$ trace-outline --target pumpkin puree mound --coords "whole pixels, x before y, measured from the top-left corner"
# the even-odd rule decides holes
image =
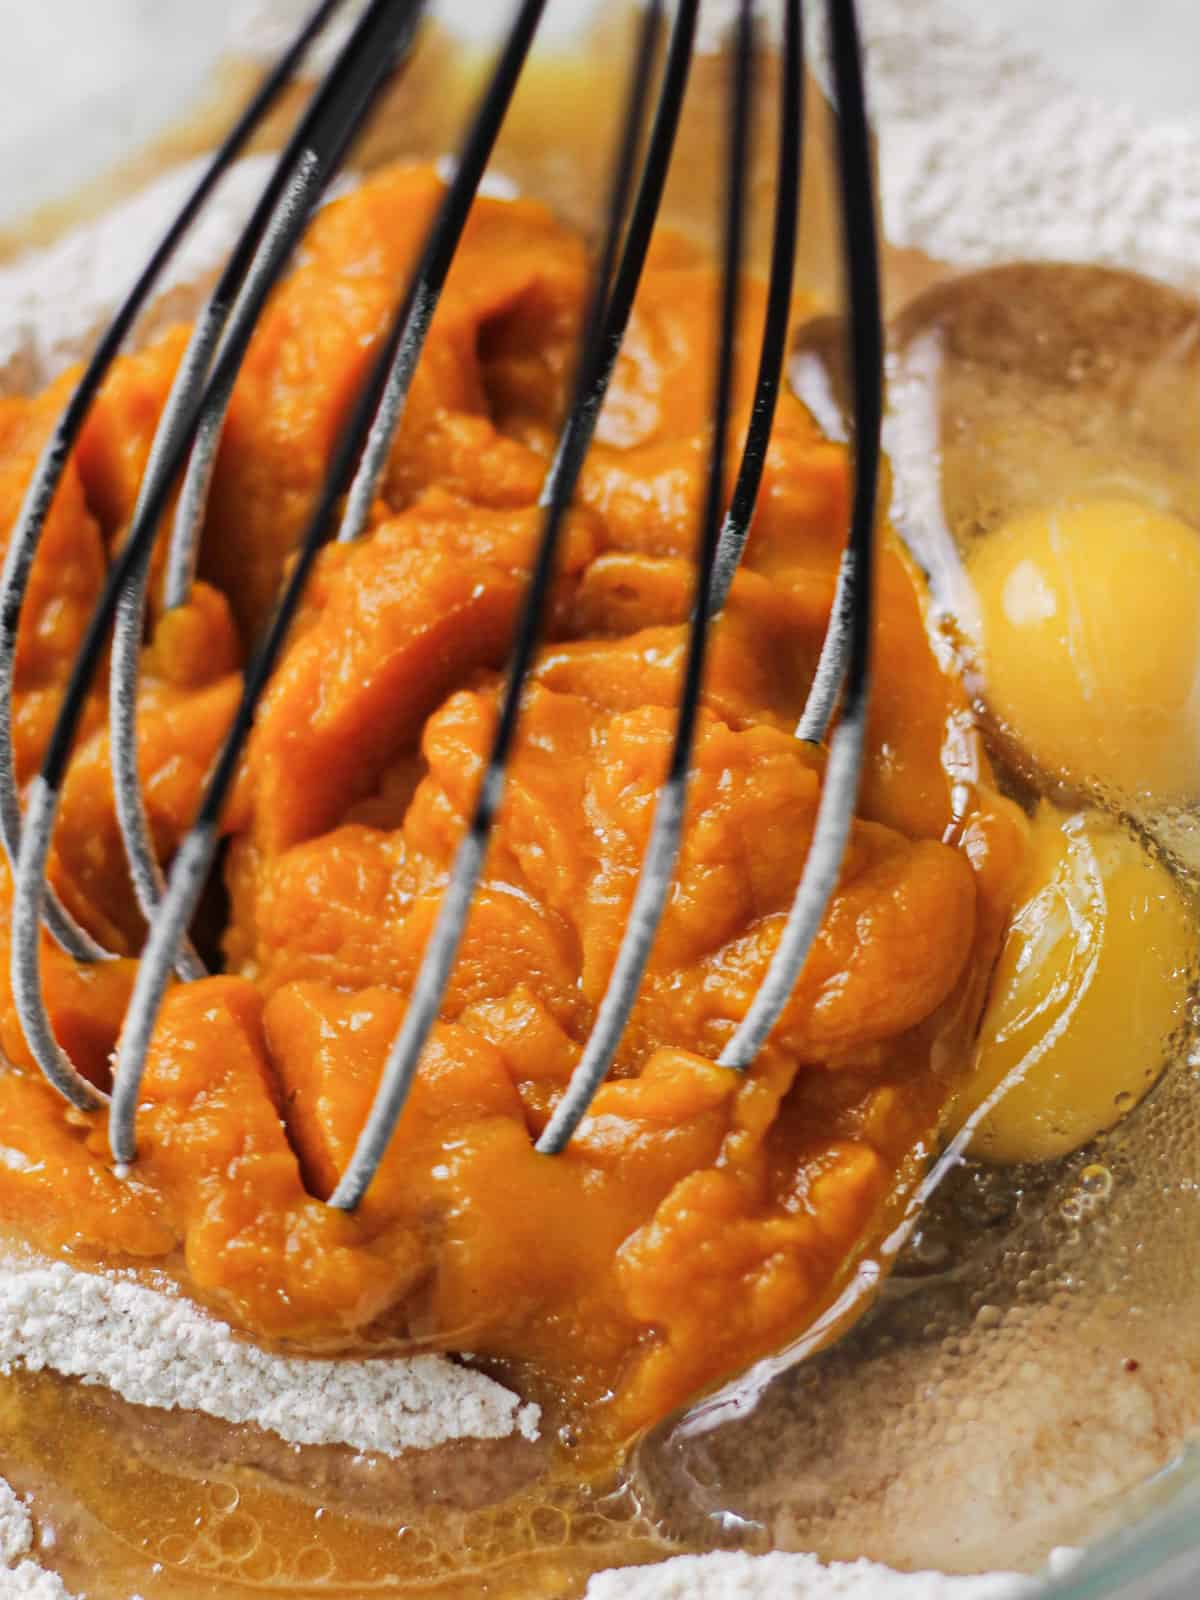
[[[839,885],[797,989],[761,1057],[745,1076],[713,1065],[765,972],[811,842],[824,755],[793,737],[830,605],[847,519],[849,464],[789,395],[782,398],[747,556],[712,642],[680,870],[614,1071],[565,1155],[532,1150],[577,1060],[613,963],[672,736],[708,440],[705,415],[717,286],[709,261],[678,239],[657,240],[571,521],[501,817],[435,1035],[382,1172],[354,1217],[322,1204],[348,1160],[419,963],[497,716],[498,683],[539,530],[538,494],[563,403],[588,280],[584,245],[535,203],[479,200],[440,306],[365,539],[325,550],[256,726],[226,823],[224,973],[169,991],[148,1063],[133,1176],[114,1176],[101,1119],[65,1107],[34,1071],[5,986],[0,995],[0,1223],[39,1246],[88,1263],[160,1266],[251,1336],[323,1349],[410,1341],[514,1360],[608,1406],[627,1431],[801,1331],[826,1303],[919,1168],[975,1021],[1024,852],[1021,820],[994,792],[964,694],[930,649],[920,581],[890,532],[882,534],[874,704],[866,781]],[[322,211],[294,271],[273,297],[235,392],[213,483],[199,584],[186,607],[154,615],[143,655],[141,766],[152,833],[165,863],[185,830],[239,694],[239,667],[304,523],[332,444],[442,190],[429,170],[399,166]],[[34,771],[110,552],[127,527],[156,419],[187,338],[180,329],[117,365],[98,399],[52,513],[22,623],[14,726],[20,775]],[[56,1034],[85,1073],[104,1084],[144,931],[130,889],[112,808],[103,685],[98,686],[65,793],[52,877],[73,912],[121,958],[80,968],[45,941],[46,988]],[[0,526],[7,530],[72,375],[39,399],[0,402]],[[749,282],[740,386],[743,427],[757,353],[763,286]]]

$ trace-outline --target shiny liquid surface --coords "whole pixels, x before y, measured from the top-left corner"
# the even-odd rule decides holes
[[[18,1491],[32,1491],[40,1530],[52,1530],[53,1544],[38,1553],[72,1588],[98,1600],[248,1593],[356,1595],[572,1595],[581,1593],[588,1572],[616,1561],[642,1561],[662,1547],[627,1495],[591,1492],[569,1469],[566,1453],[547,1472],[546,1453],[503,1442],[453,1445],[394,1461],[341,1448],[294,1448],[254,1428],[232,1428],[199,1415],[144,1410],[50,1374],[23,1374],[4,1381],[0,1409],[5,1438],[3,1472]]]

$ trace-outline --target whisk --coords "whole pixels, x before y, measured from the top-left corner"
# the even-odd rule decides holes
[[[73,669],[42,766],[20,808],[13,751],[14,662],[23,598],[47,513],[94,396],[173,250],[346,0],[322,0],[238,119],[122,305],[78,383],[35,469],[0,575],[0,825],[15,878],[12,918],[12,989],[21,1026],[44,1077],[80,1110],[109,1109],[109,1143],[119,1173],[136,1159],[135,1116],[148,1048],[171,973],[188,982],[205,974],[187,933],[218,850],[218,822],[260,703],[321,546],[360,537],[457,244],[541,22],[546,0],[522,0],[499,48],[415,270],[338,440],[272,617],[245,671],[242,698],[193,822],[164,879],[152,850],[137,769],[137,675],[151,556],[174,484],[183,479],[167,552],[164,606],[185,603],[192,585],[206,492],[227,405],[258,316],[312,215],[383,92],[409,59],[426,10],[424,0],[372,0],[357,19],[291,135],[193,331],[154,438],[127,538],[111,567]],[[559,541],[632,309],[667,177],[696,40],[701,0],[647,0],[639,23],[569,405],[540,492],[541,530],[484,773],[405,1012],[352,1158],[328,1203],[353,1211],[372,1182],[402,1111],[453,966],[496,817],[555,569]],[[740,0],[731,23],[718,335],[711,404],[711,434],[682,688],[670,757],[626,928],[589,1040],[536,1149],[550,1157],[565,1148],[605,1077],[632,1008],[669,892],[684,827],[686,790],[711,622],[722,609],[751,524],[782,377],[798,231],[804,78],[801,0],[785,2],[770,281],[752,409],[731,494],[726,487],[758,40],[752,0]],[[859,37],[853,0],[828,0],[828,15],[853,406],[855,483],[848,540],[816,675],[795,737],[829,745],[813,842],[779,943],[758,993],[718,1059],[726,1068],[747,1069],[788,1000],[835,886],[859,787],[869,688],[873,546],[882,402],[882,338],[874,198]],[[85,1079],[53,1036],[39,970],[42,925],[77,962],[101,962],[110,954],[75,922],[45,881],[56,809],[87,696],[111,636],[110,729],[115,805],[134,887],[149,928],[115,1057],[111,1097]]]

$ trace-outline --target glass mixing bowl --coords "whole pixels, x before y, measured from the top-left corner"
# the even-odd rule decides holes
[[[1200,1116],[1195,1105],[1197,1052],[1191,1031],[1172,1042],[1172,1066],[1137,1112],[1098,1144],[1047,1169],[961,1169],[942,1187],[875,1308],[842,1342],[797,1365],[795,1351],[765,1365],[662,1431],[643,1450],[644,1480],[667,1520],[713,1544],[774,1545],[956,1570],[1040,1565],[1053,1545],[1088,1544],[1082,1561],[1047,1584],[1055,1600],[1188,1600],[1200,1593],[1200,1457],[1189,1443],[1200,1423]],[[122,192],[147,170],[146,141],[165,137],[150,165],[203,148],[250,68],[243,61],[217,65],[234,5],[161,0],[154,10],[154,92],[143,95],[140,112],[91,145],[91,168],[29,161],[1,160],[0,223],[7,226],[124,159],[125,176],[91,195]],[[498,163],[586,221],[597,176],[590,154],[607,146],[588,109],[605,103],[603,58],[582,55],[560,24]],[[0,27],[27,47],[26,81],[39,81],[24,124],[11,96],[0,138],[28,153],[66,124],[66,149],[80,130],[69,118],[80,89],[53,71],[54,31],[25,29],[29,7],[0,0]],[[926,1474],[912,1483],[944,1485],[926,1505],[919,1537],[861,1509],[881,1474],[879,1440],[884,1435]],[[803,278],[818,299],[829,301],[835,279],[828,177],[821,171],[822,108],[813,98]],[[368,155],[444,149],[478,61],[456,46],[452,93],[425,101],[426,121],[406,124],[402,142],[379,140]],[[113,84],[92,102],[94,119],[150,82],[146,56],[112,51]],[[693,220],[711,188],[701,150],[673,194],[674,220]],[[1000,1514],[1022,1484],[1018,1456],[1003,1497],[988,1478],[1005,1440],[1030,1461],[1020,1514]],[[1155,54],[1140,23],[1137,61],[1124,57],[1132,95],[1152,94]],[[536,137],[545,117],[572,109],[574,159]],[[1095,18],[1102,48],[1081,75],[1102,82],[1124,38]],[[108,25],[142,29],[149,11],[134,0],[112,0]],[[221,86],[182,127],[174,119],[181,98],[207,83]],[[1013,18],[1050,43],[1043,9],[1012,0]],[[1176,815],[1159,842],[1174,858],[1196,819]],[[478,21],[464,0],[442,8],[449,24]],[[1187,0],[1178,0],[1174,25],[1200,30]],[[1011,1427],[1016,1414],[1048,1436],[1032,1440]],[[1127,26],[1128,10],[1113,7],[1111,29]],[[570,21],[571,0],[560,0],[558,22]],[[1187,54],[1163,33],[1166,55]],[[783,1427],[791,1429],[786,1450],[775,1451]],[[1157,0],[1164,20],[1173,0]]]

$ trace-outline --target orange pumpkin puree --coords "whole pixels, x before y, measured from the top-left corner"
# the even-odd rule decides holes
[[[365,540],[325,550],[257,724],[226,821],[224,973],[168,992],[146,1074],[133,1175],[114,1175],[101,1118],[73,1112],[37,1076],[14,1016],[0,949],[0,1222],[41,1248],[87,1263],[162,1267],[251,1336],[323,1349],[409,1341],[506,1359],[606,1408],[625,1433],[802,1330],[829,1298],[928,1149],[978,1011],[1023,854],[1023,824],[994,790],[963,690],[930,648],[921,582],[891,532],[883,530],[869,763],[841,881],[794,995],[755,1067],[743,1076],[713,1064],[764,974],[806,856],[821,788],[824,754],[793,737],[833,593],[851,483],[847,455],[783,397],[745,560],[713,638],[680,870],[614,1072],[565,1155],[547,1159],[532,1150],[577,1059],[615,958],[669,745],[694,574],[717,278],[707,258],[675,238],[657,240],[573,515],[501,817],[436,1032],[382,1172],[354,1217],[321,1204],[347,1161],[420,960],[496,717],[498,683],[540,524],[536,501],[564,397],[587,284],[586,248],[537,203],[479,201],[437,315]],[[428,169],[394,167],[323,211],[251,346],[221,444],[195,597],[152,621],[142,663],[141,766],[152,833],[165,863],[185,830],[237,698],[244,646],[264,619],[345,414],[442,190]],[[15,735],[20,775],[33,773],[110,552],[126,529],[157,416],[187,336],[182,329],[118,363],[98,399],[51,516],[21,629]],[[123,959],[80,968],[45,941],[46,991],[57,1036],[87,1074],[104,1083],[143,934],[114,822],[101,684],[64,795],[52,877],[73,911]],[[35,457],[73,378],[38,399],[0,401],[0,527],[10,528]],[[744,427],[764,291],[750,282],[739,382]]]

